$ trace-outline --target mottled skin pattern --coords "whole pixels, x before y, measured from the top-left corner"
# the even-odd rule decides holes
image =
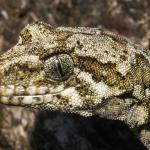
[[[54,110],[61,109],[62,111],[73,112],[86,116],[97,114],[102,117],[122,120],[130,126],[141,138],[146,145],[150,147],[150,144],[148,140],[150,138],[149,127],[149,111],[150,89],[150,51],[146,50],[140,45],[136,44],[125,37],[97,28],[86,28],[82,27],[78,28],[64,27],[55,28],[45,23],[38,22],[26,26],[21,32],[19,42],[11,49],[7,52],[1,55],[0,60],[0,102],[9,105],[13,105],[35,107]]]

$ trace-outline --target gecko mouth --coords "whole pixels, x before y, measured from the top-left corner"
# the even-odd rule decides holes
[[[58,95],[60,92],[64,90],[65,89],[61,86],[60,86],[53,88],[49,86],[30,86],[26,87],[26,88],[22,86],[8,85],[1,85],[0,88],[0,103],[14,105],[37,105],[42,103],[43,104],[49,103],[54,95]]]

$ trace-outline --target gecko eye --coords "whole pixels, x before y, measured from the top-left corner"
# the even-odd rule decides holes
[[[72,59],[69,55],[65,54],[58,54],[60,55],[55,55],[46,60],[45,63],[44,69],[46,73],[46,74],[51,80],[58,81],[63,81],[67,79],[68,79],[73,72],[74,68],[74,64]]]

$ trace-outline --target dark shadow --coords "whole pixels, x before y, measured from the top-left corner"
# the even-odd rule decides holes
[[[46,111],[48,112],[42,112],[38,114],[32,134],[31,139],[31,147],[35,150],[146,150],[145,146],[139,140],[123,122],[111,120],[100,118],[97,116],[90,117],[86,118],[75,114],[68,114],[56,111],[57,112]]]
[[[0,133],[0,150],[13,150],[9,144],[7,140],[4,135]]]

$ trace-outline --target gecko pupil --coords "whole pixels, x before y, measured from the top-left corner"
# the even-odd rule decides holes
[[[74,68],[74,64],[72,58],[67,54],[58,54],[60,55],[55,55],[46,60],[45,63],[44,69],[47,76],[49,78],[52,80],[57,81],[63,81],[69,78],[70,76],[73,72]]]
[[[59,61],[59,57],[56,57],[56,65],[58,73],[58,75],[59,73],[62,78],[65,74],[63,71],[63,69],[60,59]]]

